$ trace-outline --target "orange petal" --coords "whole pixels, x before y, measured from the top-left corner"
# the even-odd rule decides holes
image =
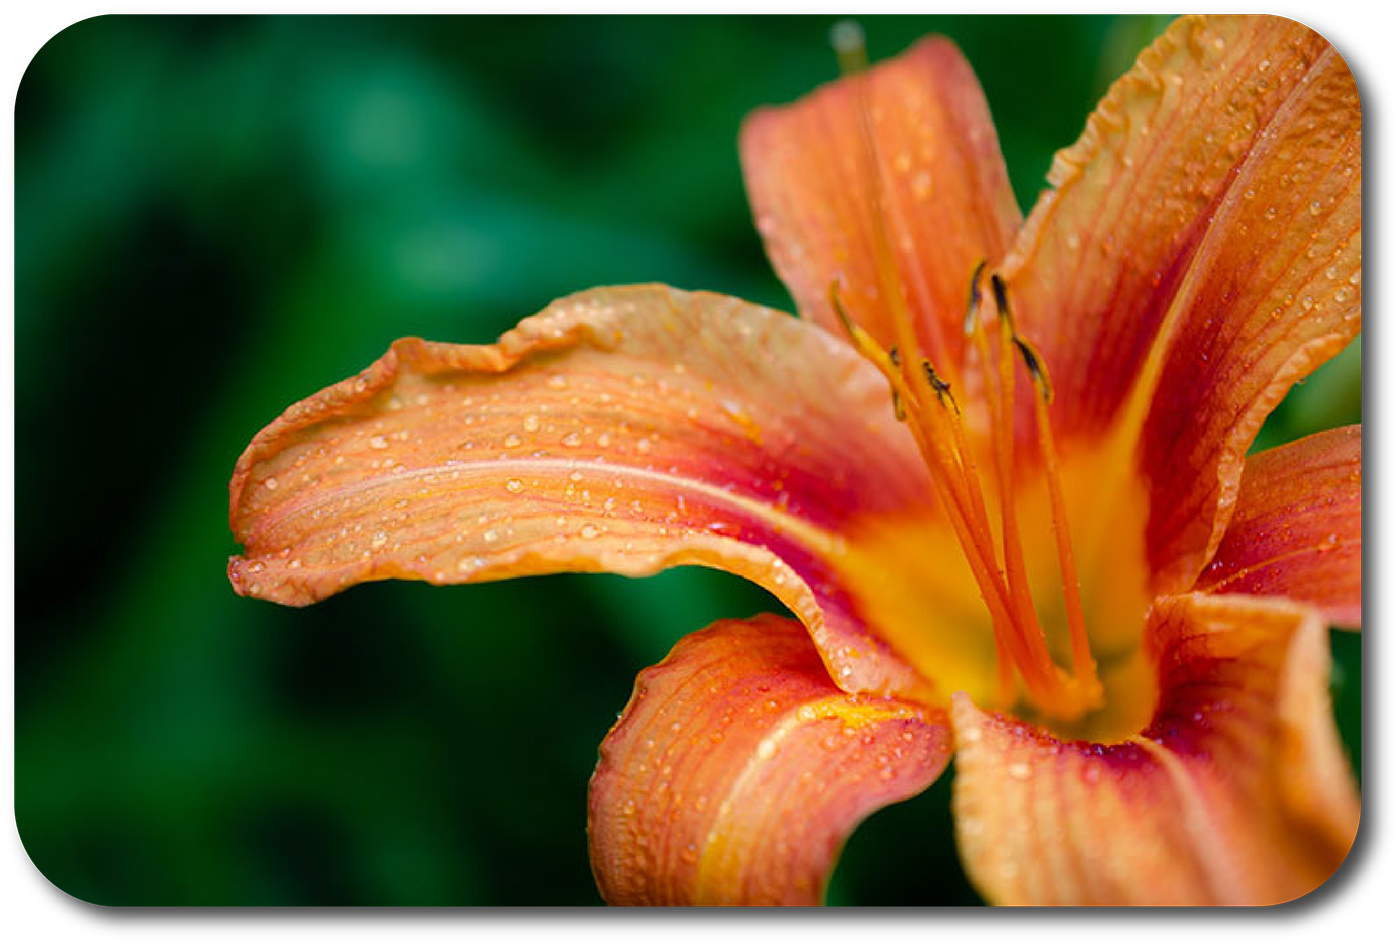
[[[1055,189],[1042,198],[1003,269],[1025,333],[1040,346],[1056,388],[1056,420],[1067,436],[1103,429],[1115,415],[1136,426],[1150,410],[1139,463],[1155,482],[1149,540],[1160,591],[1187,588],[1221,537],[1246,450],[1264,417],[1295,381],[1341,348],[1359,330],[1360,224],[1360,112],[1355,85],[1343,61],[1320,36],[1292,21],[1274,17],[1192,18],[1176,22],[1110,91],[1077,144],[1057,157],[1051,177]]]
[[[842,552],[841,523],[857,510],[896,510],[925,499],[924,473],[911,444],[892,416],[887,387],[876,371],[831,336],[788,316],[719,296],[645,286],[596,290],[560,300],[489,346],[453,346],[405,338],[367,370],[294,406],[252,441],[231,481],[231,524],[246,553],[230,562],[229,574],[238,592],[301,606],[358,582],[394,578],[460,583],[562,571],[604,571],[643,576],[674,565],[701,564],[738,573],[771,590],[807,624],[837,678],[853,690],[909,690],[922,684],[915,673],[863,630],[826,562]]]
[[[1358,425],[1321,433],[1248,458],[1234,514],[1213,560],[1202,575],[1197,589],[1214,593],[1288,597],[1320,608],[1332,623],[1360,628],[1362,615],[1362,428]]]
[[[895,338],[889,301],[883,298],[874,235],[881,190],[885,211],[879,215],[896,260],[906,300],[919,325],[922,344],[941,369],[955,370],[963,344],[961,326],[971,272],[979,260],[1001,257],[1021,222],[985,99],[971,68],[950,41],[936,37],[924,40],[899,57],[877,65],[865,75],[879,177],[876,185],[863,150],[856,79],[847,78],[823,87],[790,106],[759,110],[746,119],[740,141],[745,180],[758,226],[776,268],[804,315],[836,330],[838,323],[828,301],[829,286],[839,279],[850,315],[888,346]]]
[[[590,785],[589,828],[593,870],[603,897],[613,904],[815,905],[819,903],[845,837],[872,811],[919,793],[937,778],[948,758],[946,716],[912,703],[882,697],[849,695],[834,686],[799,623],[762,614],[748,621],[723,621],[683,639],[663,662],[640,673],[631,701],[601,747],[599,764]]]
[[[975,883],[988,898],[1001,903],[1070,904],[1272,904],[1305,895],[1330,877],[1349,851],[1359,820],[1359,799],[1332,722],[1327,686],[1330,659],[1324,622],[1315,611],[1279,601],[1194,594],[1160,600],[1149,617],[1148,648],[1157,665],[1160,693],[1155,717],[1141,737],[1114,745],[1060,741],[1044,731],[978,709],[960,693],[951,710],[957,749],[954,809],[960,852]]]

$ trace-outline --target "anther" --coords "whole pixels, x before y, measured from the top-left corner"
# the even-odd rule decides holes
[[[1014,325],[1008,300],[1005,284],[1000,275],[993,273],[990,279],[998,315],[1003,320],[1009,324]]]
[[[965,335],[972,335],[975,329],[978,310],[980,306],[982,296],[980,286],[981,280],[987,264],[985,259],[978,262],[972,274],[968,297],[968,301],[963,328]]]
[[[939,400],[940,404],[951,407],[954,413],[960,415],[960,410],[951,392],[951,386],[937,374],[930,361],[925,359],[920,362],[926,378]]]
[[[846,314],[846,308],[841,303],[841,296],[840,289],[834,281],[827,291],[827,296],[832,304],[832,311],[836,313],[836,317],[841,323],[841,328],[846,329],[846,334],[850,339],[856,350],[861,350],[861,336],[866,335],[857,324],[851,320],[851,316]]]
[[[1047,404],[1053,400],[1053,391],[1050,385],[1049,379],[1040,356],[1028,340],[1019,335],[1014,335],[1013,340],[1021,354],[1039,394]]]
[[[843,328],[857,352],[869,360],[884,373],[890,384],[892,403],[896,421],[905,422],[907,415],[903,402],[896,384],[900,357],[897,346],[891,348],[885,356],[886,364],[881,364],[879,359],[884,352],[876,344],[873,338],[852,320],[841,302],[838,283],[834,281],[829,285],[829,301]]]

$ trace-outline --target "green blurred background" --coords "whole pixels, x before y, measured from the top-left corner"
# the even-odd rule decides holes
[[[734,143],[740,118],[755,105],[791,100],[834,74],[825,18],[124,18],[84,20],[53,38],[31,64],[18,93],[16,175],[16,815],[26,850],[51,882],[78,898],[105,904],[597,904],[586,853],[583,803],[598,743],[629,694],[634,674],[706,622],[776,607],[764,593],[728,576],[688,568],[646,580],[567,576],[457,589],[391,582],[363,587],[301,612],[235,597],[225,580],[227,477],[247,440],[291,402],[368,364],[398,335],[485,342],[560,294],[601,284],[653,281],[720,291],[791,309],[749,222]],[[928,31],[954,36],[983,80],[1022,207],[1033,202],[1054,150],[1074,141],[1097,97],[1166,21],[1155,18],[867,18],[871,56],[891,56]],[[877,814],[853,836],[831,886],[834,904],[976,903],[952,849],[946,777],[922,798]],[[1360,417],[1360,350],[1357,346],[1286,401],[1262,437],[1271,442]],[[1359,642],[1338,635],[1335,691],[1348,745],[1359,762]]]

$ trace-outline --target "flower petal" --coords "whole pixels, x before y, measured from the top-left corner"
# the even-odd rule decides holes
[[[1003,269],[1025,330],[1044,355],[1057,391],[1056,418],[1067,436],[1103,428],[1115,415],[1135,428],[1147,416],[1138,463],[1154,483],[1148,540],[1159,593],[1188,588],[1223,533],[1246,450],[1267,413],[1296,381],[1344,346],[1360,328],[1360,111],[1355,84],[1341,58],[1320,36],[1294,22],[1274,17],[1183,18],[1142,55],[1134,69],[1110,89],[1077,145],[1059,155],[1050,178],[1056,189],[1042,198]]]
[[[748,621],[723,621],[683,639],[663,662],[644,671],[620,720],[604,741],[590,787],[589,828],[593,871],[604,896],[611,904],[818,904],[845,837],[872,811],[921,792],[937,778],[948,758],[946,716],[911,702],[844,693],[833,684],[800,624],[763,614]]]
[[[758,226],[776,268],[805,316],[836,330],[837,322],[828,300],[829,286],[839,278],[850,315],[887,345],[894,340],[889,301],[883,298],[874,235],[878,215],[896,258],[906,300],[920,326],[921,342],[940,367],[955,371],[963,344],[961,325],[972,269],[980,259],[1001,257],[1021,221],[986,103],[973,72],[951,41],[936,37],[924,40],[899,57],[877,65],[863,77],[832,83],[789,106],[759,110],[745,120],[740,141],[745,180]],[[880,183],[876,186],[864,154],[857,83],[865,80]]]
[[[1158,667],[1160,694],[1154,720],[1142,737],[1114,745],[1059,741],[1046,732],[978,710],[966,696],[955,696],[952,713],[957,749],[954,806],[960,852],[976,885],[992,900],[1005,903],[1072,904],[1271,904],[1303,896],[1331,877],[1351,847],[1360,815],[1357,792],[1333,726],[1326,687],[1330,662],[1325,625],[1315,611],[1278,601],[1193,594],[1160,600],[1149,619],[1148,646]]]
[[[404,338],[366,371],[295,405],[252,441],[231,481],[231,524],[246,553],[230,562],[229,575],[238,592],[301,606],[361,581],[403,578],[459,583],[568,570],[646,575],[676,564],[698,564],[730,570],[768,588],[804,620],[836,677],[853,690],[912,690],[924,683],[853,615],[826,562],[842,552],[841,522],[857,510],[897,510],[926,496],[923,468],[890,409],[888,390],[877,372],[831,336],[788,316],[723,297],[643,286],[595,290],[561,300],[489,346],[454,346]]]
[[[1358,425],[1321,433],[1248,458],[1234,515],[1211,564],[1201,576],[1197,589],[1214,593],[1285,597],[1319,607],[1333,624],[1360,628],[1362,616],[1362,428]]]

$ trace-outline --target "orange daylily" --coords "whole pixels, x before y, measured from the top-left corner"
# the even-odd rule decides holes
[[[1256,430],[1289,388],[1360,331],[1360,119],[1356,88],[1341,57],[1314,32],[1278,17],[1178,20],[1111,89],[1077,143],[1056,157],[1048,190],[1022,224],[979,85],[953,45],[939,38],[747,121],[740,142],[747,184],[765,244],[805,321],[725,297],[652,286],[596,289],[560,300],[487,347],[400,340],[367,370],[292,407],[251,441],[231,481],[231,526],[246,551],[228,566],[238,592],[303,606],[358,582],[399,577],[454,584],[565,570],[645,575],[681,563],[723,568],[765,586],[797,616],[724,621],[683,639],[662,663],[643,672],[623,715],[603,743],[588,802],[593,872],[611,903],[817,903],[844,838],[867,813],[925,789],[955,752],[954,811],[960,854],[981,893],[1003,903],[1268,903],[1295,899],[1327,880],[1347,853],[1359,822],[1358,792],[1330,719],[1327,624],[1360,627],[1360,427],[1335,430],[1247,458]]]

